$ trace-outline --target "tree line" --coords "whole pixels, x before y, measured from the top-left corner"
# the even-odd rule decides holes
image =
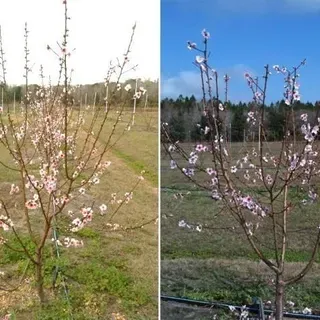
[[[91,105],[102,106],[105,104],[106,89],[105,85],[102,81],[101,83],[78,85],[72,86],[72,96],[74,100],[74,105],[79,106]],[[137,108],[141,107],[154,108],[158,107],[158,81],[145,80],[144,81],[138,80],[138,88],[143,87],[147,90],[145,96],[141,99],[137,99]],[[25,94],[25,85],[15,85],[13,86],[7,85],[2,87],[3,97],[0,90],[0,101],[5,105],[16,103],[19,104],[22,100]],[[136,79],[130,79],[120,85],[123,87],[129,83],[132,87],[133,92],[136,84]],[[34,93],[41,87],[36,84],[30,84],[28,87],[30,92]],[[120,102],[124,99],[120,93],[115,96],[114,103]],[[112,91],[116,84],[111,82],[109,89]]]
[[[203,114],[203,107],[201,101],[197,100],[192,94],[190,97],[180,95],[177,99],[165,98],[161,100],[161,121],[169,124],[170,132],[171,136],[176,140],[182,142],[189,142],[198,141],[204,138],[203,131],[207,123],[207,119]],[[307,113],[311,122],[316,120],[318,110],[320,105],[320,100],[314,103],[308,102],[297,102],[294,106],[294,118],[287,119],[288,107],[283,99],[269,104],[265,106],[266,119],[264,124],[265,130],[265,135],[268,141],[281,141],[285,133],[284,130],[286,121],[294,121],[299,125],[301,113]],[[228,141],[236,142],[245,141],[258,141],[258,126],[254,127],[250,127],[247,121],[248,113],[256,108],[255,102],[246,103],[241,101],[237,103],[229,101],[223,104],[225,108],[223,112],[224,122],[224,135]],[[299,138],[301,134],[300,126],[296,124],[296,136]]]

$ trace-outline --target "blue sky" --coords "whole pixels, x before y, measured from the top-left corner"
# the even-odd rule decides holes
[[[300,71],[300,86],[301,100],[305,102],[320,100],[320,0],[161,0],[161,97],[176,97],[180,94],[189,96],[194,93],[197,97],[201,94],[199,72],[192,63],[199,52],[187,50],[187,41],[195,42],[199,47],[202,43],[201,31],[204,27],[211,33],[209,48],[211,52],[210,66],[218,71],[220,75],[227,73],[231,76],[229,87],[229,98],[233,101],[251,101],[252,94],[244,79],[244,73],[248,71],[254,76],[263,76],[265,63],[271,66],[276,64],[290,68],[297,65],[306,57],[307,63]],[[283,76],[272,72],[267,91],[267,102],[279,100],[283,98]]]

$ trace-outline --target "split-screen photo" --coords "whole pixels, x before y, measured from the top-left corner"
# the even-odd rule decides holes
[[[117,1],[87,0],[30,1],[12,0],[2,4],[0,12],[0,320],[169,320],[320,319],[320,217],[319,212],[320,158],[319,151],[320,99],[319,95],[320,47],[318,43],[320,3],[315,0],[198,0],[121,0]]]

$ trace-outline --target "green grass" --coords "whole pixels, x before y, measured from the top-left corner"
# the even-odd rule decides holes
[[[228,211],[221,203],[212,200],[208,191],[201,189],[182,175],[179,171],[169,169],[170,158],[162,152],[161,187],[161,213],[162,217],[161,228],[161,289],[163,294],[174,295],[204,300],[216,300],[234,303],[241,303],[255,296],[261,297],[264,301],[273,300],[274,287],[269,283],[274,276],[267,268],[255,268],[260,262],[247,240],[242,229]],[[287,275],[297,274],[311,257],[311,251],[316,238],[320,206],[302,206],[298,204],[306,195],[298,188],[294,186],[289,189],[289,199],[296,207],[288,218],[289,225],[288,246],[286,254]],[[298,283],[287,288],[287,294],[286,299],[294,301],[298,306],[309,306],[320,310],[319,289],[319,270],[320,254],[316,258],[316,263],[308,276]],[[270,259],[275,259],[271,234],[272,228],[271,220],[260,220],[260,226],[256,235],[258,245],[266,257]],[[193,231],[187,228],[179,228],[178,224],[181,219],[192,225],[202,224],[202,232]],[[259,197],[264,197],[263,188],[256,187],[253,192]],[[238,143],[232,146],[234,156],[241,148]],[[269,145],[275,151],[279,146],[275,143]],[[203,159],[204,163],[209,163],[209,159]],[[242,192],[249,192],[244,188]],[[179,194],[183,195],[182,199]]]
[[[151,182],[153,186],[157,186],[158,184],[158,176],[154,169],[148,168],[148,167],[143,161],[139,161],[132,156],[129,155],[113,147],[113,151],[116,156],[121,159],[125,161],[126,164],[132,168],[137,175],[141,174],[142,171],[145,171],[144,175],[143,175],[147,180]]]
[[[110,205],[108,212],[104,217],[95,212],[93,222],[73,236],[83,240],[85,244],[83,248],[59,248],[61,258],[54,258],[54,251],[49,238],[46,252],[45,285],[50,302],[43,308],[39,307],[33,283],[32,265],[28,270],[27,275],[29,282],[24,282],[18,290],[12,293],[0,292],[0,318],[5,311],[14,312],[16,319],[69,319],[70,311],[75,319],[91,319],[100,320],[111,319],[112,312],[118,312],[131,320],[157,319],[157,306],[158,250],[157,225],[151,223],[140,230],[122,231],[111,231],[105,226],[115,206]],[[100,186],[92,189],[88,195],[89,202],[93,199],[98,203],[104,203],[114,191],[120,195],[130,190],[136,182],[141,169],[138,173],[137,164],[141,164],[147,172],[146,178],[134,192],[133,200],[119,210],[112,221],[125,227],[136,226],[157,216],[157,193],[155,189],[157,158],[156,146],[157,140],[156,125],[153,131],[143,125],[143,119],[136,115],[138,135],[134,128],[121,137],[120,144],[115,147],[120,153],[110,151],[106,158],[112,162],[109,172],[101,178]],[[26,260],[23,253],[11,251],[0,245],[0,268],[10,277],[10,281],[16,283],[26,265]],[[0,196],[7,196],[11,182],[17,181],[17,176],[7,169],[0,167]],[[66,300],[60,275],[57,280],[58,289],[54,296],[51,289],[55,266],[59,266],[61,273],[65,276],[69,291],[70,305]],[[68,219],[58,220],[60,235],[64,235]],[[21,213],[17,212],[16,221],[20,231],[25,228]],[[148,135],[148,143],[142,143],[144,134]],[[1,152],[2,158],[5,162],[11,159]],[[29,246],[34,245],[25,236],[24,241]],[[152,116],[156,117],[157,113],[153,111]],[[36,215],[32,220],[37,223]]]
[[[182,297],[187,297],[191,299],[211,301],[222,301],[240,305],[252,303],[252,298],[257,297],[262,297],[264,301],[273,300],[273,288],[265,283],[273,276],[258,263],[249,265],[243,258],[238,265],[236,261],[230,261],[213,258],[194,261],[193,259],[183,259],[179,260],[165,261],[162,266],[162,287],[167,294]],[[312,277],[308,277],[306,281],[287,288],[286,299],[297,302],[297,307],[302,308],[309,305],[316,307],[320,291],[319,287],[320,281],[320,277],[315,271]],[[182,268],[188,266],[189,270],[185,270],[181,272]],[[255,277],[250,276],[254,271]],[[258,269],[261,273],[256,273]],[[180,275],[177,271],[180,270]]]
[[[135,123],[128,132],[123,133],[124,128],[130,119],[129,113],[123,116],[123,122],[120,123],[114,137],[115,142],[122,134],[124,136],[118,141],[112,149],[115,155],[125,161],[126,164],[131,167],[138,176],[142,170],[145,170],[145,178],[155,186],[157,186],[158,176],[158,162],[154,160],[157,158],[158,150],[158,125],[157,121],[158,115],[158,110],[145,112],[140,111],[136,114]],[[145,122],[145,118],[150,119],[150,126],[147,126]]]

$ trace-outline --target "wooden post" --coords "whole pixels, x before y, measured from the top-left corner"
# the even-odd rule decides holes
[[[133,126],[135,122],[135,118],[136,106],[136,96],[134,99],[133,112],[132,123],[132,127]],[[138,79],[136,79],[135,92],[135,96],[137,92],[138,83]]]
[[[108,100],[109,86],[109,82],[106,87],[106,91],[105,104],[105,112],[108,112]]]
[[[148,94],[146,92],[146,97],[145,101],[144,110],[146,110],[148,98]]]
[[[93,108],[93,115],[95,113],[95,109],[96,103],[97,92],[96,91],[94,95]]]
[[[16,93],[14,90],[13,100],[13,104],[14,114],[16,113]]]
[[[80,84],[80,111],[82,108],[82,88]]]

